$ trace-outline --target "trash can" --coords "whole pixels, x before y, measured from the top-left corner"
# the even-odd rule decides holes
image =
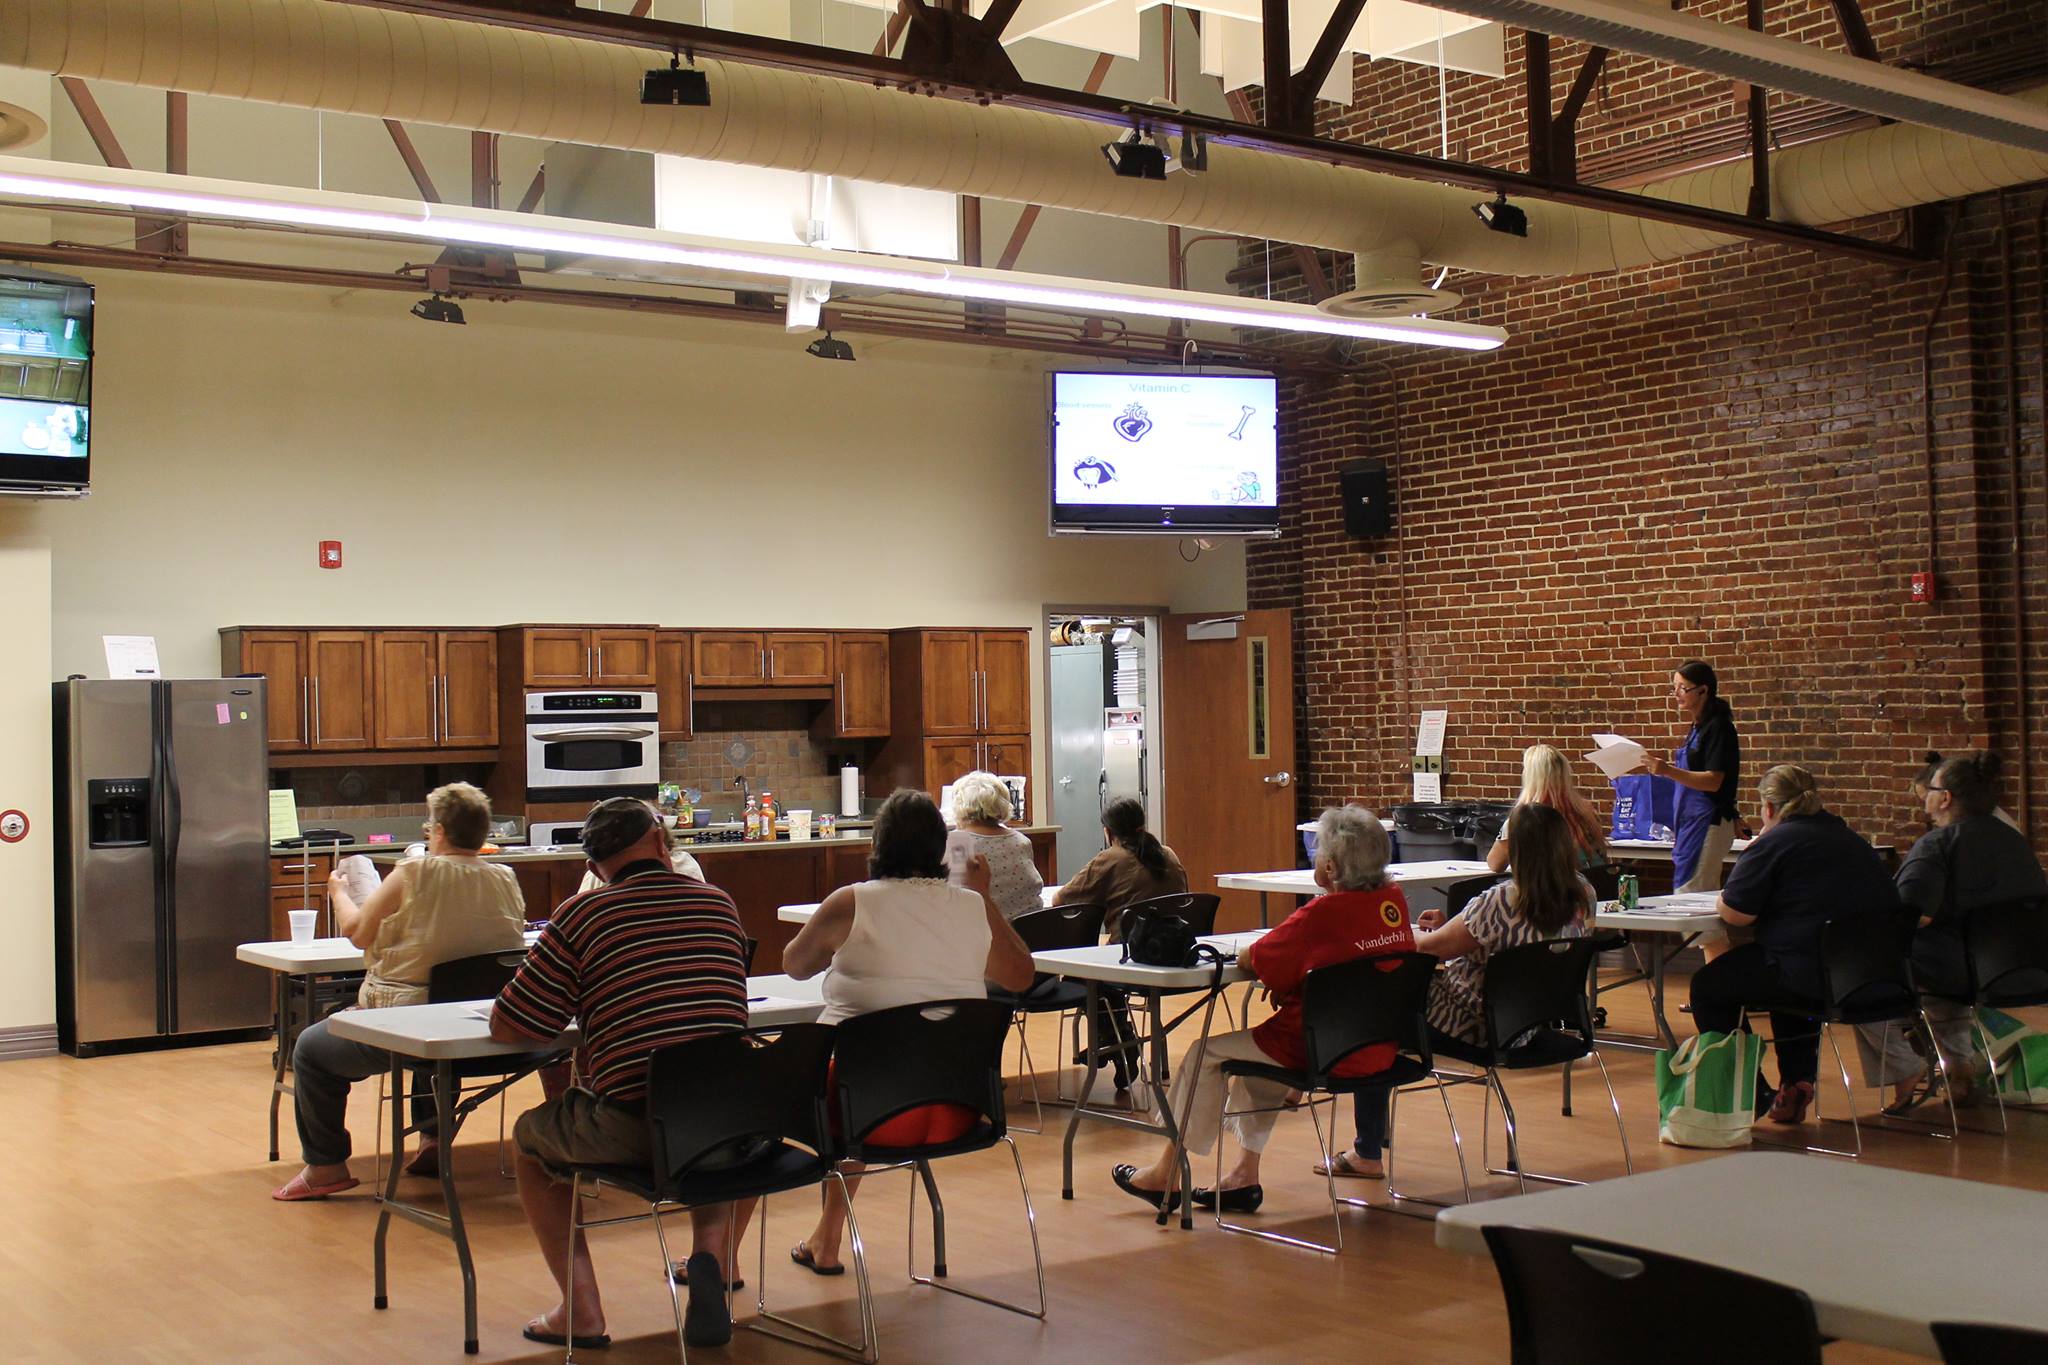
[[[1513,808],[1513,802],[1489,802],[1469,802],[1462,833],[1474,847],[1473,857],[1483,858],[1492,847]]]
[[[1404,803],[1393,807],[1392,817],[1396,826],[1400,862],[1419,862],[1472,858],[1475,854],[1468,834],[1462,832],[1468,821],[1468,807],[1453,803]]]

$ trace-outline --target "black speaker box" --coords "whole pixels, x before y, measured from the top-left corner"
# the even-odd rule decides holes
[[[1392,530],[1393,516],[1388,469],[1382,461],[1357,461],[1345,466],[1340,472],[1345,529],[1353,537],[1365,538],[1385,535]]]

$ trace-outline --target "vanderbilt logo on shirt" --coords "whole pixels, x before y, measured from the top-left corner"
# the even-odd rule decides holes
[[[1407,920],[1402,906],[1396,901],[1388,900],[1383,902],[1379,908],[1379,913],[1383,922],[1391,928],[1401,928]]]

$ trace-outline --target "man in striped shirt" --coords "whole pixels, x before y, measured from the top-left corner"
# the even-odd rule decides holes
[[[556,911],[518,973],[499,996],[491,1018],[491,1037],[512,1043],[554,1039],[573,1021],[580,1023],[586,1088],[565,1089],[519,1117],[515,1130],[518,1186],[525,1212],[565,1299],[524,1329],[528,1340],[564,1346],[567,1329],[567,1245],[571,1214],[570,1186],[551,1178],[547,1169],[579,1165],[648,1165],[651,1160],[645,1105],[648,1058],[661,1048],[710,1034],[745,1029],[748,1017],[744,937],[734,903],[725,892],[673,870],[665,829],[645,801],[618,797],[595,806],[583,828],[583,848],[604,886],[571,897]],[[735,1210],[734,1246],[727,1246],[727,1205],[691,1209],[695,1250],[689,1260],[690,1304],[685,1326],[689,1345],[718,1345],[730,1340],[731,1322],[723,1291],[728,1267],[753,1206],[750,1200]],[[593,1347],[609,1342],[588,1246],[577,1233],[573,1344]]]

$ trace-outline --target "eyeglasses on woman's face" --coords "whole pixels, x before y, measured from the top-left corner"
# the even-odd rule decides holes
[[[1683,683],[1675,683],[1672,689],[1672,697],[1682,700],[1697,693],[1705,691],[1705,685],[1695,685]]]

